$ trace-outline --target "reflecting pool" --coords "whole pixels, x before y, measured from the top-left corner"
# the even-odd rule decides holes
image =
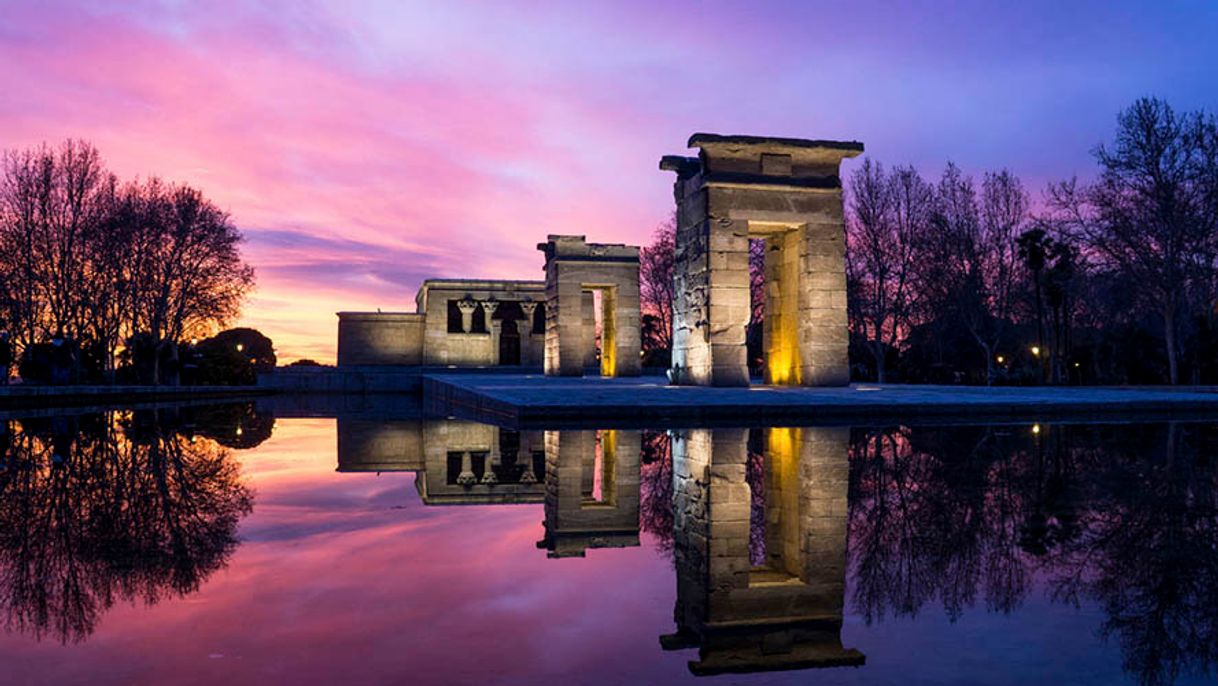
[[[0,684],[634,684],[688,682],[759,684],[1213,684],[1218,641],[1218,421],[713,428],[512,430],[456,419],[425,419],[414,413],[278,412],[271,406],[208,405],[0,419]]]

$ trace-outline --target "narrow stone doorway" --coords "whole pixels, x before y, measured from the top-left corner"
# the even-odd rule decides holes
[[[519,331],[517,319],[503,319],[501,325],[501,331],[499,339],[499,365],[517,366],[521,364],[521,335]]]

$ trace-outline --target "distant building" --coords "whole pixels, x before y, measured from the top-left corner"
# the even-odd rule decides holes
[[[519,366],[542,367],[544,356],[545,314],[545,282],[526,281],[456,279],[433,279],[424,282],[416,294],[416,312],[340,312],[338,332],[338,366],[385,365],[478,367],[483,366]]]

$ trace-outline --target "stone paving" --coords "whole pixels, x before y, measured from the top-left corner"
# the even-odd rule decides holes
[[[1218,417],[1218,387],[994,387],[856,384],[838,389],[756,385],[748,388],[727,388],[672,386],[661,376],[610,379],[594,377],[563,378],[528,375],[437,374],[424,376],[423,402],[428,413],[520,425],[559,425],[601,421],[610,424],[673,426],[684,424],[764,423],[779,420],[834,424],[874,421],[901,421],[911,418],[984,418],[988,419],[1085,418],[1089,420],[1151,414],[1194,418]]]

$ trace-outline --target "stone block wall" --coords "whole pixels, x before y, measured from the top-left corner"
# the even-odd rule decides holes
[[[607,376],[637,376],[641,369],[641,345],[638,247],[615,244],[588,244],[582,236],[550,235],[547,242],[537,245],[546,255],[546,314],[545,371],[547,375],[581,376],[586,365],[595,360],[595,351],[588,348],[595,339],[595,313],[590,307],[590,291],[600,291],[603,310],[602,325],[610,327],[603,335],[601,374]]]
[[[862,153],[861,143],[695,134],[688,144],[700,148],[699,158],[664,157],[660,167],[678,173],[673,190],[677,206],[673,370],[678,382],[693,385],[743,386],[749,383],[744,334],[751,310],[748,265],[749,238],[766,239],[767,323],[764,329],[767,383],[790,385],[843,385],[849,382],[847,318],[845,299],[845,242],[839,170],[841,160]]]
[[[498,303],[513,302],[540,303],[544,301],[545,289],[543,281],[525,281],[455,279],[451,280],[427,280],[416,295],[417,307],[425,316],[423,340],[423,363],[428,365],[468,367],[473,366],[497,366],[500,361],[500,341],[502,322],[493,317]],[[531,316],[518,322],[521,350],[521,366],[541,366],[544,355],[544,334],[533,333]],[[448,326],[448,301],[455,301],[468,310],[463,316],[464,332],[450,332]],[[480,313],[487,325],[485,333],[470,330],[473,317]]]
[[[340,366],[369,365],[420,365],[423,360],[423,315],[413,313],[339,312],[337,361]]]

